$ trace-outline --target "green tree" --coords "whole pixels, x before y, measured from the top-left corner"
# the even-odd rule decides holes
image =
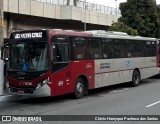
[[[119,20],[120,21],[129,26],[132,28],[137,30],[139,35],[141,36],[150,37],[160,37],[160,24],[158,15],[157,8],[155,0],[127,0],[127,2],[123,3],[120,4],[120,8],[122,16]]]
[[[111,28],[110,26],[108,30],[110,31],[114,31],[125,32],[130,35],[138,35],[138,34],[137,30],[133,29],[130,27],[126,25],[122,22],[118,21],[119,22],[112,23]]]
[[[157,11],[159,20],[160,22],[160,5],[157,5]]]

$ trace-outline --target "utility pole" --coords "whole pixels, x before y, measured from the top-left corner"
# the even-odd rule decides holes
[[[86,0],[84,0],[84,13],[85,11],[84,15],[85,13],[84,25],[84,31],[86,31]]]
[[[3,44],[3,17],[4,19],[3,14],[3,0],[0,0],[0,46],[4,45]],[[0,61],[0,95],[3,95],[4,91],[4,63],[1,59]]]
[[[4,20],[3,11],[3,0],[0,0],[0,46],[4,45],[3,44],[3,25],[4,23],[3,20],[4,22],[3,18]]]
[[[116,17],[118,15],[118,11],[117,4],[117,0],[115,0],[116,8]]]

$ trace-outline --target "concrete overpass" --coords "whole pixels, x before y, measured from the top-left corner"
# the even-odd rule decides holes
[[[46,29],[57,28],[72,30],[84,30],[84,23],[86,23],[86,30],[105,30],[111,25],[113,21],[116,22],[120,14],[119,13],[115,8],[108,7],[85,2],[81,1],[78,2],[76,6],[73,6],[72,1],[73,0],[69,0],[72,2],[68,5],[67,4],[67,0],[0,0],[0,36],[1,46],[3,43],[3,38],[9,38],[10,33],[16,30],[33,29],[38,29],[42,28]]]

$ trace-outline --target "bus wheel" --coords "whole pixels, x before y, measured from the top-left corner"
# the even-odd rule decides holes
[[[80,98],[84,96],[85,90],[84,82],[82,78],[77,78],[77,79],[74,86],[74,96],[76,99]]]
[[[134,70],[132,77],[132,85],[134,86],[138,86],[140,82],[141,77],[139,71],[138,70]]]

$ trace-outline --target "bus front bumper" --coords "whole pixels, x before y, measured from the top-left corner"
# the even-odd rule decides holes
[[[158,68],[158,74],[160,74],[160,68]]]
[[[47,84],[38,89],[34,88],[21,88],[11,87],[11,85],[8,89],[10,94],[16,95],[29,96],[40,97],[51,96],[51,93],[50,88]]]

